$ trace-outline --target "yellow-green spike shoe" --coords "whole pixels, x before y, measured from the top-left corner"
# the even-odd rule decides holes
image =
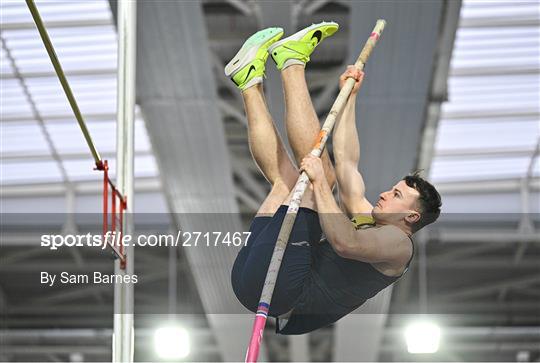
[[[256,84],[261,82],[265,73],[265,64],[268,57],[268,48],[283,36],[283,29],[275,27],[261,30],[249,37],[239,51],[225,67],[225,75],[231,78],[231,79],[240,90],[244,90]]]
[[[292,64],[305,64],[310,60],[310,56],[316,47],[326,38],[334,34],[338,30],[339,26],[336,22],[321,22],[323,23],[314,24],[296,33],[273,44],[268,50],[278,69],[281,70]]]

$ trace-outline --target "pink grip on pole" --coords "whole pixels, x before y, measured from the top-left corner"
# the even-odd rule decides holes
[[[258,356],[263,334],[268,312],[268,305],[261,302],[257,311],[252,332],[252,334],[246,356],[245,363],[253,363],[257,362]]]

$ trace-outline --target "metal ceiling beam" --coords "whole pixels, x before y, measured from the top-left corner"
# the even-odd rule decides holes
[[[41,196],[64,196],[66,189],[64,185],[60,183],[52,183],[20,184],[14,185],[2,185],[0,193],[1,198],[21,198],[19,197],[33,198]],[[99,196],[102,192],[102,184],[97,179],[92,181],[80,181],[71,183],[77,195],[94,195]],[[157,192],[161,190],[161,181],[156,177],[143,177],[135,179],[135,190],[138,194],[148,192]]]
[[[48,154],[38,153],[34,153],[8,152],[2,154],[3,161],[8,162],[29,162],[50,161],[51,156]],[[67,153],[59,153],[63,160],[82,160],[90,158],[88,153],[78,152],[69,152]],[[134,156],[137,157],[142,157],[153,156],[153,152],[150,150],[138,150],[140,151],[135,151]],[[116,159],[116,152],[102,152],[101,155],[104,159]],[[230,109],[227,109],[227,113],[231,111]],[[220,107],[222,104],[220,102]]]
[[[494,193],[515,192],[519,192],[521,185],[521,179],[503,179],[501,180],[482,180],[481,182],[475,181],[467,181],[445,182],[437,183],[437,188],[441,194],[475,194]],[[530,182],[530,189],[536,191],[540,190],[540,178],[533,178]]]
[[[457,290],[448,292],[439,292],[437,295],[432,297],[435,305],[437,301],[443,301],[461,299],[465,299],[485,295],[493,292],[505,287],[511,288],[514,287],[522,287],[540,282],[540,274],[536,273],[535,274],[514,278],[507,279],[502,281],[483,283],[482,286],[461,287]]]
[[[532,119],[539,118],[540,114],[537,107],[533,106],[527,106],[516,109],[518,108],[482,109],[475,109],[471,107],[470,109],[454,110],[446,111],[444,115],[444,120],[457,120],[464,119],[462,120],[478,119],[487,119],[491,118],[495,119],[513,117],[515,116],[520,117],[527,117]]]
[[[112,335],[112,329],[99,329],[77,328],[75,329],[6,329],[0,330],[0,339],[10,339],[10,341],[26,341],[41,340],[70,341],[76,339],[83,339],[88,342],[92,342],[96,340],[108,340]],[[487,340],[500,338],[521,337],[540,337],[540,327],[518,326],[507,327],[503,326],[484,327],[456,326],[444,327],[445,336],[452,337],[474,337],[483,338]],[[189,331],[190,336],[195,339],[206,339],[211,338],[211,331],[206,328],[190,328]],[[152,338],[155,330],[146,328],[140,328],[136,330],[136,339],[145,339]],[[384,334],[390,338],[396,338],[403,334],[403,328],[395,327],[385,329]],[[329,330],[323,335],[330,335]],[[302,337],[309,337],[309,335],[303,335]]]
[[[462,19],[460,25],[461,28],[483,28],[487,27],[500,28],[509,27],[513,28],[528,27],[540,27],[540,20],[533,14],[529,17],[522,17],[496,16],[477,18],[471,17],[467,17]]]
[[[8,162],[19,162],[17,163],[29,162],[50,161],[51,157],[50,154],[26,153],[17,152],[13,153],[8,152],[2,154],[3,161]],[[86,159],[91,160],[91,156],[87,152],[73,153],[61,153],[59,154],[62,160],[82,160]],[[154,155],[150,150],[147,151],[136,151],[134,154],[135,157],[142,157]],[[102,152],[101,155],[104,159],[112,159],[116,158],[116,152]]]
[[[519,337],[531,336],[540,338],[540,327],[516,326],[507,327],[503,326],[484,327],[462,326],[451,326],[447,327],[443,327],[445,337],[464,337],[462,338],[474,337],[488,339]],[[397,337],[404,333],[404,329],[402,328],[393,327],[385,329],[385,335]]]
[[[4,354],[18,354],[28,356],[33,356],[37,355],[40,356],[48,354],[65,354],[78,353],[96,355],[111,355],[112,348],[106,345],[25,345],[12,345],[8,344],[1,347]]]
[[[486,352],[484,353],[492,352],[494,357],[501,352],[517,351],[524,350],[534,351],[538,349],[537,342],[503,342],[483,343],[472,342],[468,343],[448,343],[444,349],[453,352]],[[383,346],[381,350],[385,353],[400,352],[406,352],[405,348],[397,344],[389,344]],[[414,355],[407,354],[408,359],[413,359]]]
[[[463,301],[458,304],[454,301],[436,302],[430,300],[428,312],[432,315],[444,315],[448,317],[454,315],[460,315],[480,317],[484,315],[494,314],[503,317],[507,315],[524,314],[537,314],[539,310],[536,299],[531,299],[527,302],[522,301],[518,303],[512,302],[501,302],[491,298],[487,298],[475,302]],[[409,316],[418,313],[418,305],[416,300],[410,299],[408,302],[400,303],[399,308],[393,311],[397,314]],[[468,323],[465,316],[463,324],[468,324]]]
[[[51,122],[60,123],[58,122],[72,123],[76,121],[72,113],[67,114],[55,114],[43,115],[43,120],[48,123]],[[97,113],[95,114],[85,114],[85,121],[88,123],[98,122],[103,121],[114,122],[116,115],[107,113]],[[2,117],[0,124],[9,123],[21,123],[27,121],[35,122],[31,117],[23,116],[11,116],[9,117]]]
[[[439,229],[430,231],[428,238],[443,243],[459,242],[476,243],[486,243],[491,244],[498,243],[505,244],[510,243],[517,244],[518,242],[529,243],[540,243],[540,235],[533,232],[527,233],[521,233],[516,230],[492,230],[494,229],[480,231],[472,230],[461,230]]]
[[[97,355],[110,356],[112,349],[107,344],[99,345],[86,345],[80,344],[82,345],[6,345],[2,347],[3,353],[8,354],[16,354],[26,356],[33,356],[37,355],[40,356],[50,354],[65,354],[80,353],[84,355]],[[219,353],[215,347],[210,345],[202,345],[202,346],[197,347],[196,355],[205,355]]]
[[[471,302],[465,301],[459,304],[451,301],[438,302],[430,301],[429,310],[430,314],[442,314],[446,315],[459,314],[473,316],[492,314],[503,316],[506,314],[527,314],[539,312],[536,293],[526,300],[522,298],[520,302],[500,302],[490,298],[481,300],[478,302]],[[93,304],[87,299],[87,303],[73,303],[51,306],[19,305],[12,305],[4,311],[10,314],[23,315],[29,317],[34,317],[45,315],[49,317],[51,322],[57,320],[58,315],[70,316],[73,315],[78,316],[96,314],[96,315],[112,313],[112,306],[106,306]],[[145,312],[149,312],[156,311],[156,301],[162,297],[155,294],[147,294],[142,292],[137,294],[136,301],[138,311]],[[408,316],[418,313],[418,304],[414,299],[410,299],[407,302],[400,304],[399,308],[393,310],[395,314],[404,314]],[[327,331],[318,331],[314,334],[322,334]],[[524,288],[516,289],[521,293]],[[167,307],[163,304],[164,312]],[[429,295],[430,298],[436,295]]]
[[[532,65],[526,66],[517,67],[512,65],[502,65],[500,66],[493,66],[471,67],[463,67],[453,68],[450,70],[450,74],[452,77],[471,76],[497,76],[502,74],[507,75],[536,75],[540,72],[537,66]]]
[[[47,315],[52,321],[57,320],[57,315],[64,315],[71,318],[76,319],[77,316],[81,317],[102,316],[113,312],[113,305],[102,305],[90,304],[90,299],[85,299],[86,303],[71,303],[56,305],[46,305],[42,306],[26,305],[10,306],[8,313],[25,317],[39,317],[41,315]],[[157,309],[166,312],[168,307],[165,302],[161,300],[162,305],[155,305],[166,294],[158,295],[154,292],[147,293],[143,292],[138,292],[136,298],[137,310],[143,312],[155,313]],[[190,322],[186,320],[190,313],[176,313],[176,315],[185,322],[191,325],[204,326],[206,323],[204,315],[198,314],[199,321]],[[68,319],[67,325],[76,326],[84,326],[86,325],[74,323],[72,319]],[[93,326],[91,323],[85,326]],[[110,298],[112,303],[112,295]],[[75,317],[70,316],[75,314]],[[106,324],[103,326],[110,326]]]
[[[437,187],[441,194],[446,195],[476,194],[518,192],[521,187],[521,179],[507,179],[505,180],[484,180],[480,183],[476,181],[468,181],[446,182],[438,183]],[[46,183],[44,184],[33,184],[3,185],[0,194],[1,198],[31,197],[65,195],[65,186],[60,183]],[[157,192],[161,190],[161,181],[156,177],[142,177],[136,178],[135,189],[137,194]],[[81,181],[72,183],[77,195],[101,194],[101,185],[95,181]],[[533,178],[530,182],[531,191],[540,191],[540,178]]]
[[[5,338],[16,340],[65,340],[69,341],[75,339],[82,339],[86,341],[109,339],[113,333],[112,329],[72,328],[74,329],[4,329],[0,330],[0,339]],[[212,330],[205,328],[199,328],[191,327],[189,331],[190,336],[195,339],[211,338]],[[135,330],[135,338],[153,338],[155,330],[146,328],[140,328]]]
[[[462,259],[469,258],[472,256],[488,252],[507,247],[503,244],[474,244],[469,246],[461,247],[458,249],[451,249],[442,253],[434,254],[430,254],[429,261],[432,263],[443,263],[446,261],[456,261]]]
[[[479,149],[449,149],[437,150],[435,153],[435,157],[449,159],[453,158],[474,157],[491,158],[526,157],[531,155],[532,149],[528,147],[514,147],[512,148],[486,148]]]
[[[482,270],[489,269],[504,269],[510,271],[518,271],[526,269],[531,269],[538,268],[538,261],[533,259],[526,260],[522,260],[519,264],[515,264],[511,257],[477,257],[468,259],[463,258],[456,260],[445,260],[441,259],[433,262],[429,257],[427,263],[428,268],[434,270],[445,269],[457,269],[455,270],[466,269]]]
[[[66,190],[64,185],[60,183],[48,183],[44,184],[33,184],[3,185],[0,195],[3,198],[30,197],[64,195]],[[243,161],[233,159],[233,164],[236,165],[234,173],[246,183],[247,188],[259,198],[264,199],[266,192],[263,186],[254,177]],[[156,193],[162,191],[161,181],[156,177],[145,177],[143,178],[136,178],[136,189],[137,194],[144,193]],[[101,194],[102,190],[102,186],[96,181],[81,181],[73,183],[73,187],[77,195]],[[152,155],[148,151],[135,152],[135,156],[145,156]],[[79,154],[67,154],[67,159],[78,159]],[[42,155],[35,155],[30,158],[42,160],[46,157]],[[243,192],[238,185],[235,185],[239,197]],[[82,158],[88,154],[80,154]],[[104,156],[108,155],[105,152]]]
[[[44,24],[47,29],[60,28],[70,28],[93,27],[111,27],[110,19],[81,19],[74,21],[70,20],[66,20],[44,21]],[[11,31],[22,30],[31,30],[35,29],[35,22],[15,22],[11,23],[2,23],[2,29]]]
[[[118,70],[115,67],[110,69],[94,69],[74,70],[70,70],[64,72],[67,77],[86,76],[93,76],[116,75]],[[52,78],[56,79],[56,75],[54,72],[50,72],[23,72],[19,74],[25,79],[38,78]],[[14,74],[10,74],[2,73],[0,75],[0,79],[5,80],[14,79],[18,78]]]

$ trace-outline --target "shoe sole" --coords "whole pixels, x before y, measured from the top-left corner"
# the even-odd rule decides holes
[[[312,31],[321,30],[320,28],[329,27],[329,28],[325,30],[322,34],[321,39],[317,42],[320,43],[324,39],[329,36],[333,34],[338,30],[339,26],[336,22],[323,22],[322,23],[314,24],[288,37],[278,41],[273,44],[269,47],[268,52],[271,53],[274,49],[287,42],[292,40],[297,41],[303,38],[307,34]],[[329,30],[333,30],[330,33]]]
[[[250,37],[246,41],[238,52],[233,58],[225,67],[225,75],[229,77],[239,70],[243,68],[252,61],[261,47],[266,45],[270,41],[274,42],[283,36],[284,32],[282,28],[268,28],[257,32]]]

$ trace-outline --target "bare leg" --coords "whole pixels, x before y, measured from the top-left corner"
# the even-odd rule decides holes
[[[298,165],[303,158],[311,151],[320,130],[320,124],[311,100],[305,79],[305,73],[303,65],[292,65],[281,71],[285,100],[286,110],[285,119],[288,138],[292,148]],[[335,172],[327,151],[325,150],[322,155],[323,164],[325,172],[329,185],[333,187],[336,179]]]
[[[299,174],[286,151],[274,125],[272,118],[268,110],[264,97],[261,83],[245,90],[242,94],[248,121],[248,136],[250,149],[254,160],[265,177],[272,184],[272,189],[259,209],[258,214],[273,214],[285,200],[295,184]]]

